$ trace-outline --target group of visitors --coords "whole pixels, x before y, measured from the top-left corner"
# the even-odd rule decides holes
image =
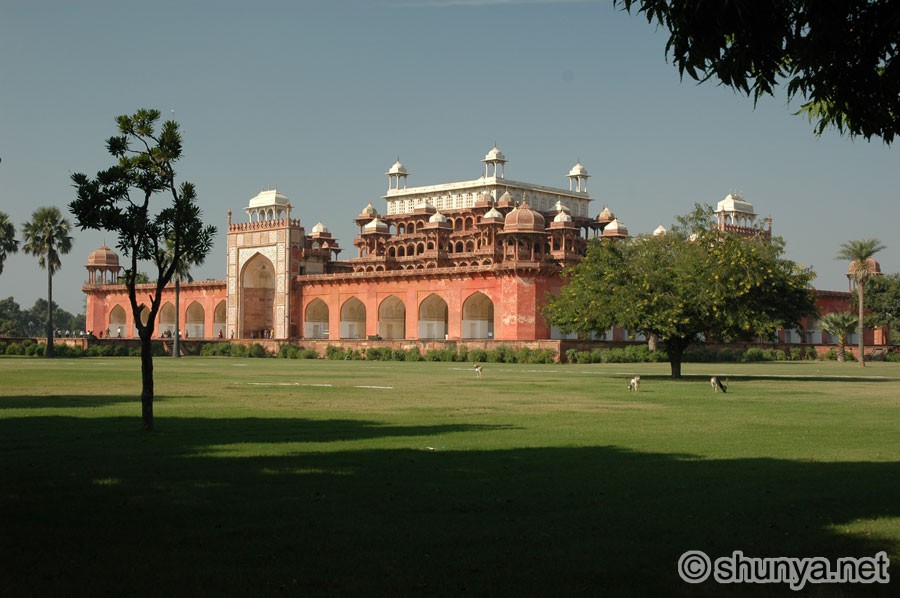
[[[83,330],[79,331],[75,331],[55,329],[54,334],[54,338],[84,338],[90,334],[86,331]]]
[[[254,339],[271,339],[275,338],[275,333],[274,329],[261,329],[259,330],[252,330],[250,333],[250,337]]]

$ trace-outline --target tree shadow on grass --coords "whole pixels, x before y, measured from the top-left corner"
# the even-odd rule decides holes
[[[0,396],[0,411],[8,409],[33,409],[60,408],[94,408],[123,403],[140,403],[140,394],[128,395],[88,395],[68,394],[40,395],[10,395]],[[164,397],[157,397],[156,401],[163,401]]]
[[[713,559],[740,550],[750,556],[871,556],[886,549],[896,570],[900,540],[900,462],[806,462],[772,459],[699,459],[692,456],[638,452],[612,446],[465,450],[475,434],[478,447],[504,431],[502,426],[400,426],[349,420],[168,420],[164,435],[121,434],[121,419],[35,418],[0,421],[3,450],[0,555],[11,576],[0,582],[0,593],[80,592],[86,595],[120,593],[232,594],[503,595],[797,595],[785,585],[688,585],[676,575],[677,558],[686,550],[703,550]],[[217,453],[211,448],[259,442],[256,432],[277,442],[336,440],[333,449],[253,451],[237,457]],[[891,586],[808,586],[806,595],[895,595]],[[353,441],[379,439],[393,443],[389,449],[354,446]],[[57,436],[33,440],[52,426]],[[30,450],[14,450],[31,439]]]

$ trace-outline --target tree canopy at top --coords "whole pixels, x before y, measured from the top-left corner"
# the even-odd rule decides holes
[[[702,82],[713,79],[753,97],[755,102],[764,95],[773,95],[778,84],[786,84],[788,98],[803,99],[799,112],[814,121],[817,135],[832,127],[851,136],[879,137],[889,145],[900,130],[900,4],[893,0],[848,0],[840,3],[809,0],[613,0],[629,11],[643,13],[647,19],[669,29],[670,35],[666,49],[681,74]]]

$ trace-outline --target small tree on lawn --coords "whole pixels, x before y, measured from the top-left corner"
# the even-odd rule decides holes
[[[107,141],[108,150],[117,163],[91,178],[81,173],[71,175],[77,194],[70,208],[81,228],[110,231],[118,235],[117,247],[131,262],[124,275],[134,320],[141,342],[142,389],[141,396],[143,429],[152,430],[154,425],[153,412],[154,383],[151,341],[163,291],[181,264],[201,261],[210,251],[216,228],[203,224],[194,186],[188,181],[176,186],[174,165],[182,156],[182,142],[177,123],[173,120],[165,121],[158,132],[159,110],[141,109],[134,114],[116,117],[119,133]],[[139,262],[149,262],[156,270],[155,290],[145,300],[136,296]],[[161,193],[170,200],[161,207],[156,200]],[[145,306],[149,312],[145,325],[140,314]],[[166,247],[166,239],[171,239],[171,252]]]
[[[860,367],[865,367],[864,340],[864,290],[867,282],[875,273],[874,254],[886,247],[876,239],[848,241],[842,245],[835,259],[850,261],[849,275],[857,290],[858,312],[858,341],[859,357],[858,362]]]
[[[606,330],[615,325],[648,335],[657,334],[668,356],[672,377],[679,378],[684,351],[703,334],[708,337],[743,339],[774,335],[779,329],[797,327],[803,317],[814,313],[814,296],[809,286],[814,274],[783,258],[783,242],[778,238],[769,243],[760,236],[748,238],[716,230],[711,207],[697,206],[693,214],[679,219],[679,224],[665,235],[645,236],[622,240],[596,239],[591,242],[584,260],[564,271],[567,281],[559,296],[550,296],[544,313],[549,321],[566,332],[590,333]]]
[[[845,362],[845,345],[847,337],[857,325],[857,316],[849,312],[831,312],[824,315],[820,320],[820,324],[825,332],[835,337],[838,346],[837,357],[838,362]]]

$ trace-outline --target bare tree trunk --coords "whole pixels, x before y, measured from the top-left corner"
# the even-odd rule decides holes
[[[53,322],[52,312],[53,308],[52,293],[52,271],[47,263],[48,279],[48,309],[46,325],[47,339],[47,345],[45,351],[45,357],[50,358],[55,357]]]
[[[173,344],[173,357],[180,358],[180,314],[179,316],[180,308],[179,304],[180,300],[180,276],[177,276],[175,283],[175,334]]]
[[[153,404],[154,394],[153,359],[152,352],[152,341],[150,331],[145,329],[145,333],[141,335],[141,363],[142,385],[141,399],[142,407],[142,428],[146,431],[152,431],[154,428]]]
[[[669,360],[671,371],[671,377],[676,379],[681,377],[681,368],[683,355],[689,343],[682,339],[666,339],[666,350]]]
[[[858,332],[859,336],[858,341],[858,348],[859,352],[858,357],[858,361],[859,367],[865,367],[864,340],[864,282],[857,284],[859,310],[858,317]]]

